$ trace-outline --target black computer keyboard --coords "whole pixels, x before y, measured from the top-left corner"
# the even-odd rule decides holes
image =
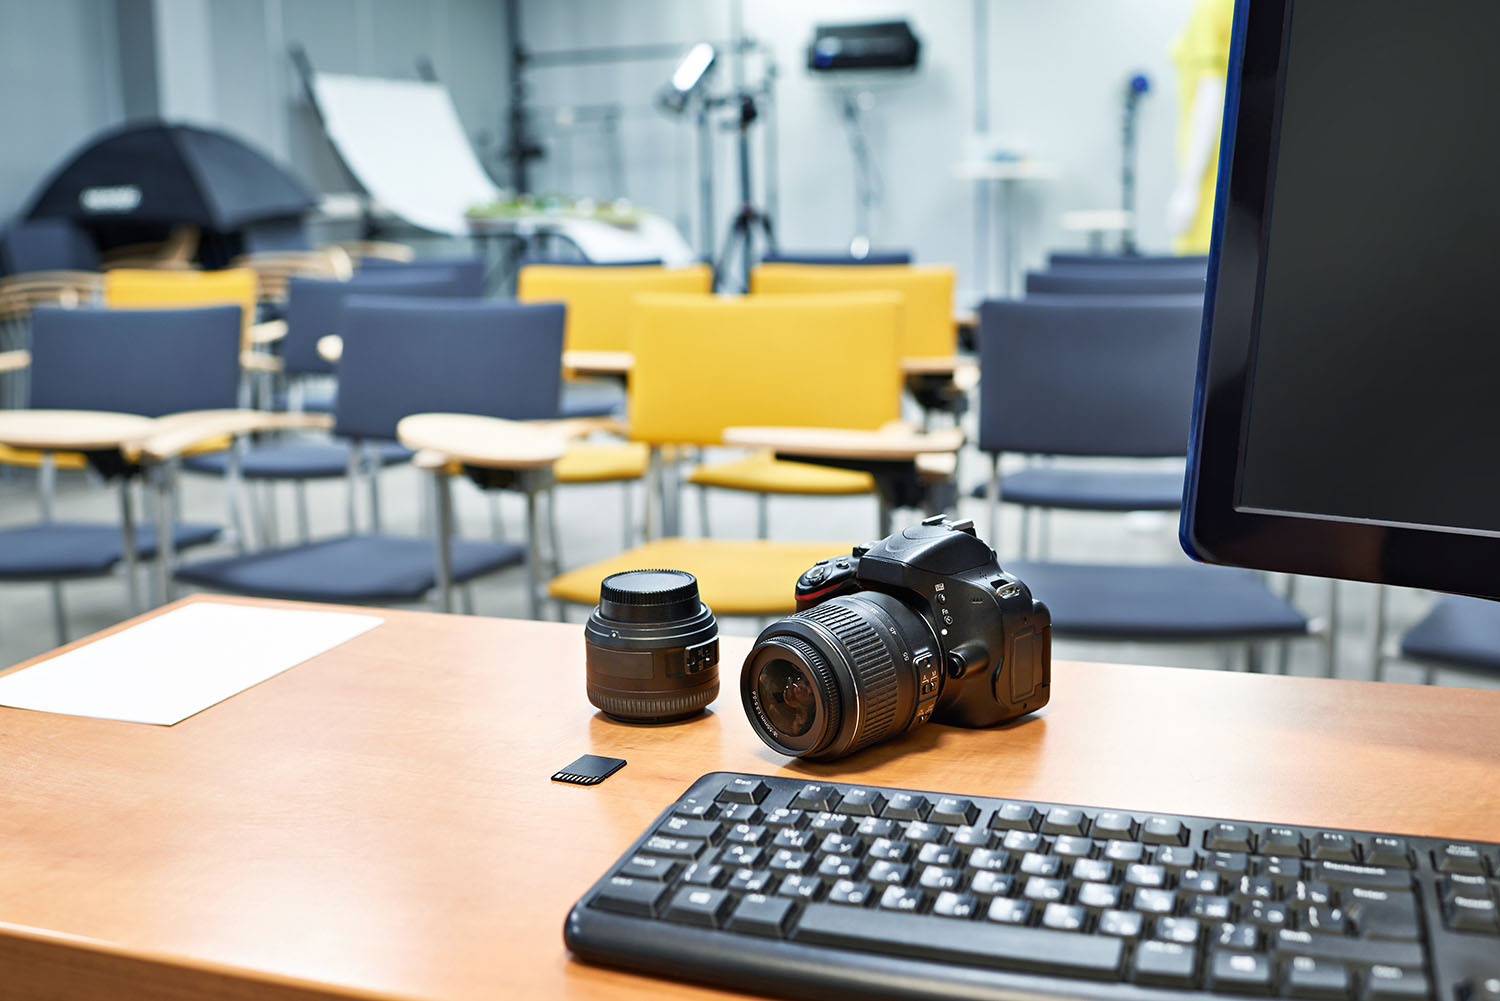
[[[817,998],[1007,998],[1043,996],[1114,999],[1263,996],[1360,1001],[1500,1001],[1500,845],[988,798],[753,775],[714,773],[703,776],[663,813],[571,910],[564,929],[568,945],[581,959],[762,994]]]

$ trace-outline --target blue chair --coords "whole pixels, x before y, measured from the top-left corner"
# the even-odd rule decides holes
[[[1202,305],[1196,297],[1046,297],[1013,302],[986,302],[980,308],[981,409],[978,447],[992,457],[990,484],[974,492],[988,497],[991,544],[999,545],[999,502],[1023,506],[1021,555],[1030,551],[1031,508],[1124,512],[1140,510],[1172,511],[1180,508],[1183,485],[1182,470],[1115,470],[1036,463],[1000,479],[1002,453],[1093,458],[1171,458],[1185,456]],[[1054,369],[1071,366],[1064,394],[1055,386]],[[1122,379],[1136,388],[1138,400],[1110,388]]]
[[[563,307],[358,295],[347,302],[340,329],[344,342],[334,433],[349,440],[354,450],[364,441],[393,441],[399,420],[414,413],[438,411],[511,418],[547,417],[556,414],[560,389]],[[370,604],[418,601],[434,588],[438,576],[434,547],[431,539],[352,533],[347,536],[180,566],[177,579],[213,590],[252,595]],[[458,540],[451,545],[451,581],[456,584],[524,562],[530,548],[506,542]]]
[[[1172,273],[1161,275],[1148,271],[1136,271],[1117,275],[1113,269],[1075,269],[1065,271],[1027,272],[1025,284],[1026,295],[1042,294],[1063,295],[1177,295],[1192,294],[1202,297],[1206,284],[1206,272],[1198,271],[1188,274]]]
[[[980,449],[996,457],[990,500],[990,540],[998,549],[999,453],[1006,452],[1061,456],[1118,457],[1180,456],[1185,453],[1197,357],[1198,321],[1190,304],[1166,303],[1127,306],[1107,301],[1050,301],[986,302],[980,307]],[[1251,573],[1196,564],[1123,566],[1021,560],[1003,561],[1051,608],[1056,635],[1084,640],[1245,643],[1251,668],[1259,666],[1260,642],[1309,635],[1310,621]],[[1071,506],[1084,507],[1091,494],[1103,510],[1140,503],[1130,495],[1139,484],[1101,472],[1079,471],[1076,476],[1101,476],[1100,486],[1082,485],[1058,468],[1043,470],[1030,481],[1034,500],[1072,500]],[[1168,474],[1180,497],[1181,473]]]
[[[73,271],[98,272],[100,265],[98,250],[86,233],[69,219],[43,219],[30,221],[15,221],[0,234],[0,274],[17,274],[54,271]]]
[[[387,258],[362,258],[357,276],[392,275],[402,274],[432,276],[448,274],[454,283],[452,294],[459,297],[480,298],[485,294],[485,262],[482,258],[464,257],[419,258],[408,261],[398,261]]]
[[[1492,678],[1500,677],[1500,601],[1456,595],[1440,595],[1424,616],[1398,639],[1392,650],[1388,650],[1385,637],[1386,589],[1382,586],[1377,589],[1374,623],[1374,679],[1384,682],[1389,661],[1395,657],[1423,666],[1425,684],[1435,684],[1438,670],[1444,670]]]
[[[30,374],[30,407],[37,410],[96,410],[155,417],[184,411],[234,408],[239,380],[240,310],[234,306],[197,309],[148,310],[38,309],[33,316],[33,341]],[[54,624],[59,643],[66,642],[67,625],[61,585],[62,580],[109,575],[123,562],[132,612],[140,610],[135,563],[157,556],[157,528],[151,524],[135,525],[129,484],[142,471],[115,452],[89,453],[90,462],[100,474],[116,480],[121,508],[120,525],[65,522],[52,519],[52,463],[45,457],[40,472],[42,521],[38,524],[0,530],[0,581],[51,581]],[[184,549],[213,542],[220,534],[219,526],[173,522],[172,549]]]
[[[1085,267],[1112,268],[1118,267],[1141,268],[1163,268],[1169,270],[1182,270],[1193,268],[1200,272],[1206,272],[1208,258],[1204,255],[1164,255],[1076,253],[1070,252],[1052,252],[1048,259],[1049,269]]]
[[[777,263],[819,266],[844,266],[867,265],[877,266],[908,265],[912,263],[913,256],[909,251],[899,250],[874,250],[861,257],[846,253],[769,253],[762,258],[762,263]]]
[[[433,269],[362,274],[345,282],[293,277],[288,280],[287,333],[282,342],[284,371],[288,379],[298,381],[331,376],[335,367],[317,354],[317,340],[338,330],[345,301],[352,296],[367,293],[416,296],[457,296],[468,290],[467,281],[451,271]],[[294,484],[301,541],[309,538],[309,520],[305,487],[309,481],[353,476],[348,444],[318,438],[292,437],[260,442],[243,450],[239,458],[240,476],[246,483],[267,485],[278,480]],[[378,482],[373,470],[410,460],[411,452],[393,441],[370,442],[356,464],[369,474],[371,515],[378,532],[380,519]],[[226,451],[184,458],[182,468],[190,472],[218,476],[226,476],[232,459]],[[317,394],[318,386],[298,385],[292,395],[298,402],[297,409],[318,412],[331,411],[336,393]],[[252,502],[250,507],[264,541],[275,539],[273,505]],[[355,530],[351,503],[349,531]]]

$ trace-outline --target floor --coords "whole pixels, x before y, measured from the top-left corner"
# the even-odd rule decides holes
[[[1126,516],[1060,512],[1053,515],[1050,533],[1051,556],[1057,560],[1158,562],[1186,560],[1175,542],[1176,516],[1141,513]],[[616,553],[621,546],[622,489],[617,483],[559,489],[557,507],[564,565],[576,566]],[[779,539],[861,538],[876,535],[876,504],[871,498],[773,498],[770,507],[770,536]],[[10,665],[55,646],[49,589],[45,584],[0,584],[0,665]],[[1338,583],[1337,674],[1343,678],[1369,680],[1372,676],[1372,641],[1369,633],[1375,590],[1367,584]],[[1222,668],[1226,651],[1205,646],[1122,645],[1057,641],[1055,658]],[[70,638],[85,636],[126,616],[124,581],[114,578],[68,582],[64,587]],[[418,534],[423,524],[426,482],[414,469],[400,466],[386,471],[381,480],[383,514],[387,529]],[[57,518],[113,522],[118,508],[113,491],[84,474],[61,474],[56,504]],[[525,572],[518,567],[473,585],[475,611],[481,615],[525,617]],[[343,482],[324,482],[308,487],[310,524],[314,537],[341,533],[346,525],[347,493]],[[28,471],[0,471],[0,526],[24,523],[37,515],[35,480]],[[181,503],[189,520],[224,521],[224,493],[218,480],[186,475],[181,482]],[[756,528],[753,499],[718,491],[712,496],[711,521],[717,535],[750,537]],[[465,483],[455,490],[456,508],[464,533],[480,537],[493,531],[491,499]],[[1387,620],[1394,631],[1406,628],[1421,616],[1433,598],[1426,593],[1392,589]],[[1324,653],[1318,640],[1291,643],[1289,671],[1300,676],[1321,674]],[[1329,581],[1300,579],[1295,598],[1306,614],[1319,617],[1326,609]],[[505,493],[497,499],[500,519],[511,538],[520,538],[525,520],[521,497]],[[276,487],[277,521],[283,540],[296,537],[297,516],[292,489]],[[967,487],[985,479],[989,461],[970,448],[960,456],[960,481]],[[1003,511],[999,547],[1002,558],[1016,551],[1020,525],[1019,513],[1009,509]],[[1438,683],[1500,689],[1500,681],[1442,672]],[[1396,661],[1387,672],[1391,681],[1420,682],[1421,669]],[[725,634],[754,635],[762,623],[728,618],[720,624]],[[985,530],[985,502],[965,497],[959,509]],[[685,534],[696,533],[696,498],[684,499]],[[569,619],[581,623],[587,610],[573,608]],[[226,541],[200,553],[231,550]],[[638,486],[632,510],[643,510]]]

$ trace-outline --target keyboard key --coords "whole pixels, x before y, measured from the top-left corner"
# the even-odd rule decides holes
[[[1269,827],[1257,839],[1257,853],[1264,855],[1275,855],[1297,857],[1305,857],[1305,847],[1301,834],[1294,829],[1286,827]]]
[[[1200,862],[1196,850],[1189,847],[1174,845],[1167,845],[1157,848],[1154,854],[1154,860],[1155,864],[1173,872],[1196,868]]]
[[[682,882],[686,884],[715,887],[720,887],[727,881],[729,874],[722,866],[703,863],[693,863],[687,867],[682,876]]]
[[[864,906],[871,898],[871,885],[866,882],[860,882],[844,879],[836,882],[831,889],[828,896],[828,901],[832,903],[860,907]]]
[[[839,806],[839,810],[845,814],[853,816],[879,816],[886,802],[885,797],[881,794],[873,790],[856,788],[846,792]]]
[[[1339,861],[1353,863],[1358,861],[1356,844],[1348,833],[1323,831],[1316,834],[1313,839],[1311,855],[1313,859]]]
[[[721,927],[734,904],[733,898],[724,890],[693,887],[684,887],[675,893],[663,916],[669,921],[715,928]]]
[[[1254,954],[1222,951],[1218,950],[1213,953],[1209,966],[1208,989],[1233,994],[1269,994],[1272,986],[1272,967],[1267,957]]]
[[[1154,936],[1157,940],[1191,946],[1195,946],[1202,934],[1202,926],[1196,919],[1181,917],[1161,917],[1156,920],[1154,928]]]
[[[1375,964],[1366,969],[1362,978],[1363,988],[1360,1001],[1411,1001],[1428,998],[1432,992],[1425,974],[1387,964]]]
[[[706,842],[698,839],[667,837],[652,835],[642,846],[641,850],[656,855],[689,860],[696,859],[706,846]]]
[[[1179,874],[1177,882],[1178,888],[1185,892],[1204,895],[1215,895],[1220,893],[1223,881],[1218,873],[1213,871],[1202,871],[1194,869],[1187,869]]]
[[[882,893],[877,906],[883,910],[915,913],[920,910],[925,900],[925,895],[919,890],[898,886],[887,886]]]
[[[1052,853],[1065,858],[1087,858],[1093,853],[1094,841],[1090,838],[1071,835],[1064,835],[1056,838],[1052,847]]]
[[[1131,939],[1140,938],[1144,924],[1144,917],[1140,913],[1117,910],[1106,910],[1099,916],[1098,929],[1099,934]]]
[[[741,823],[732,825],[724,836],[727,841],[734,843],[758,845],[767,839],[768,829],[765,825],[754,825]]]
[[[716,844],[723,833],[721,825],[717,821],[696,819],[679,816],[674,816],[667,819],[661,827],[657,829],[656,833],[663,836],[701,839],[710,844]]]
[[[1278,887],[1289,887],[1304,878],[1305,868],[1302,860],[1289,857],[1271,857],[1256,860],[1256,874],[1271,878]]]
[[[1013,854],[1022,854],[1041,851],[1044,846],[1044,840],[1039,834],[1025,831],[1010,831],[1002,839],[1001,847]]]
[[[1138,842],[1115,840],[1107,842],[1102,853],[1103,857],[1117,863],[1127,864],[1142,861],[1144,857],[1144,847]]]
[[[902,833],[905,839],[914,843],[945,843],[948,838],[948,831],[946,827],[933,823],[918,821],[908,822]]]
[[[1360,865],[1324,861],[1315,863],[1308,875],[1312,878],[1337,887],[1358,886],[1379,889],[1409,889],[1412,884],[1412,875],[1406,869]]]
[[[635,879],[667,881],[676,875],[680,863],[667,859],[638,855],[631,858],[619,871],[619,875]]]
[[[1228,922],[1232,914],[1232,902],[1229,897],[1220,895],[1199,895],[1191,898],[1186,909],[1187,915],[1206,922]]]
[[[1243,876],[1239,881],[1236,892],[1240,898],[1250,900],[1275,900],[1277,896],[1277,886],[1271,878],[1266,876]]]
[[[778,832],[770,843],[772,848],[778,849],[801,850],[807,850],[817,843],[817,834],[809,829],[804,828],[787,827]]]
[[[1257,950],[1261,941],[1261,932],[1252,924],[1225,922],[1212,932],[1211,939],[1215,944],[1225,949],[1249,951]]]
[[[1134,910],[1153,915],[1164,915],[1174,913],[1176,901],[1175,895],[1172,891],[1159,889],[1142,888],[1134,891],[1131,895],[1131,906]]]
[[[1236,851],[1232,852],[1213,852],[1205,860],[1204,867],[1218,871],[1228,876],[1238,876],[1249,871],[1249,857],[1245,852]]]
[[[773,829],[792,828],[800,829],[807,824],[807,816],[804,811],[785,808],[778,808],[766,816],[765,821],[766,826]]]
[[[983,896],[1009,896],[1014,888],[1014,880],[1010,875],[989,871],[980,871],[975,873],[970,881],[968,889],[973,894]]]
[[[909,876],[910,868],[908,864],[881,860],[873,863],[866,875],[870,882],[880,884],[904,884]]]
[[[1289,909],[1285,904],[1252,899],[1247,906],[1242,908],[1242,919],[1265,930],[1268,934],[1290,926],[1291,921]]]
[[[764,813],[758,805],[747,803],[736,803],[725,804],[720,815],[720,819],[730,822],[759,823],[764,820]]]
[[[759,804],[769,792],[769,787],[760,779],[745,777],[739,777],[731,780],[723,787],[715,798],[717,802],[724,803]]]
[[[1306,931],[1342,935],[1350,932],[1350,923],[1342,909],[1316,905],[1305,910],[1300,920],[1301,925]]]
[[[1030,902],[1023,900],[1018,900],[996,897],[991,903],[987,911],[986,916],[988,921],[1004,924],[1026,924],[1032,910]]]
[[[1480,898],[1455,895],[1449,899],[1445,911],[1445,919],[1449,927],[1462,932],[1482,932],[1492,934],[1500,934],[1500,924],[1495,901],[1488,897]]]
[[[1139,887],[1160,888],[1165,886],[1167,881],[1166,870],[1160,866],[1136,863],[1126,866],[1124,881],[1126,885]]]
[[[841,878],[851,878],[856,875],[859,869],[859,862],[854,857],[835,855],[827,855],[819,862],[816,872],[821,877],[834,879]]]
[[[1063,860],[1057,856],[1029,853],[1021,858],[1017,869],[1022,873],[1033,876],[1056,877],[1063,871]]]
[[[895,835],[895,821],[886,818],[872,817],[866,817],[859,820],[855,831],[860,837],[868,839],[877,838],[889,838]]]
[[[952,843],[959,846],[972,848],[989,847],[995,843],[995,836],[988,828],[977,825],[961,825],[954,830],[952,836]]]
[[[1298,881],[1291,889],[1287,896],[1303,905],[1331,906],[1333,899],[1333,890],[1327,883],[1315,881]]]
[[[1087,913],[1082,907],[1057,903],[1048,903],[1044,911],[1041,923],[1043,927],[1062,931],[1075,932],[1082,931],[1086,924]]]
[[[1048,929],[949,921],[940,917],[884,912],[877,921],[867,912],[815,903],[805,909],[792,936],[795,941],[895,955],[904,955],[938,962],[982,966],[1024,972],[1106,980],[1119,980],[1124,954],[1123,944],[1117,939],[1080,935]]]
[[[958,889],[962,882],[960,870],[938,866],[926,866],[921,872],[918,878],[918,885],[925,890],[933,892]]]
[[[1500,973],[1496,976],[1470,981],[1460,987],[1460,997],[1468,1001],[1500,1001]]]
[[[1141,831],[1141,840],[1147,844],[1162,845],[1186,845],[1187,829],[1181,821],[1174,818],[1158,816],[1151,816],[1146,819]]]
[[[1041,829],[1044,833],[1055,834],[1082,835],[1087,833],[1089,819],[1081,809],[1070,807],[1054,807],[1047,813]]]
[[[1063,900],[1067,891],[1067,885],[1065,881],[1037,876],[1027,878],[1023,892],[1026,899],[1041,903],[1059,902]]]
[[[1012,856],[1004,851],[986,848],[979,848],[970,852],[965,865],[971,869],[995,872],[1007,871],[1011,866]]]
[[[871,859],[889,861],[903,861],[911,856],[912,850],[911,845],[903,841],[882,837],[875,840],[871,845],[867,854]]]
[[[1302,956],[1348,963],[1384,963],[1394,966],[1420,969],[1425,965],[1424,952],[1420,943],[1371,940],[1283,929],[1270,942],[1277,955],[1283,957]]]
[[[791,874],[804,872],[811,866],[811,853],[783,849],[775,852],[770,858],[769,867],[772,871]]]
[[[1396,892],[1353,887],[1343,893],[1345,914],[1361,936],[1373,939],[1416,941],[1421,937],[1422,930],[1415,897],[1409,892]]]
[[[727,885],[728,889],[737,893],[764,893],[768,891],[777,878],[765,870],[749,868],[740,868],[735,871]]]
[[[979,818],[979,810],[972,800],[946,796],[938,798],[933,804],[930,813],[925,819],[930,822],[951,825],[971,825]]]
[[[734,868],[754,868],[760,866],[766,855],[766,850],[758,846],[738,844],[729,844],[719,854],[719,863]]]
[[[1136,950],[1131,979],[1140,985],[1190,988],[1196,986],[1198,976],[1197,955],[1196,949],[1172,942],[1148,941],[1140,944]]]
[[[1113,882],[1116,870],[1116,865],[1104,859],[1095,859],[1081,858],[1074,861],[1071,871],[1071,879],[1076,882],[1086,882],[1109,883]]]
[[[795,874],[784,877],[776,890],[776,896],[804,901],[810,901],[815,899],[821,894],[823,887],[822,880],[815,876]]]
[[[821,836],[831,833],[848,834],[855,832],[857,823],[855,819],[844,813],[819,812],[810,815],[808,830],[816,833]]]
[[[938,916],[962,919],[971,918],[977,914],[980,905],[978,899],[972,894],[952,892],[940,892],[933,904],[932,913]]]
[[[810,783],[802,787],[792,799],[790,806],[795,809],[817,812],[830,812],[836,809],[841,798],[837,789],[831,785]]]
[[[1102,811],[1097,816],[1090,832],[1094,838],[1106,840],[1114,839],[1125,840],[1134,840],[1139,828],[1132,815],[1118,811]]]
[[[1353,983],[1347,966],[1341,963],[1295,956],[1286,966],[1284,985],[1285,992],[1289,997],[1317,1001],[1342,1001],[1352,994]]]
[[[603,884],[590,902],[590,906],[617,913],[648,917],[656,917],[661,901],[667,896],[668,890],[664,884],[650,880],[641,880],[618,876],[611,878]]]
[[[781,897],[768,897],[762,894],[751,894],[743,898],[735,909],[727,925],[731,931],[775,938],[783,937],[794,904],[792,900]]]
[[[1404,868],[1410,868],[1412,864],[1411,850],[1406,839],[1392,836],[1372,836],[1361,839],[1362,856],[1365,865]]]
[[[1235,851],[1248,852],[1254,849],[1253,835],[1251,830],[1247,825],[1227,822],[1216,822],[1204,833],[1204,849],[1216,851]]]
[[[1005,803],[1000,806],[991,822],[992,827],[998,829],[1024,831],[1035,831],[1040,824],[1040,815],[1038,810],[1029,804]]]
[[[1464,873],[1484,876],[1488,874],[1484,857],[1478,848],[1472,845],[1460,843],[1449,843],[1434,852],[1434,860],[1438,871],[1445,873]]]
[[[925,865],[952,866],[957,863],[959,855],[958,849],[950,845],[944,845],[933,843],[923,844],[919,851],[917,861]]]
[[[1118,908],[1120,903],[1121,891],[1119,887],[1104,882],[1085,882],[1077,888],[1076,897],[1078,904],[1094,910],[1106,910]]]
[[[863,851],[864,845],[862,840],[852,835],[833,833],[826,836],[819,844],[817,851],[821,854],[827,854],[847,856],[857,856]]]
[[[685,797],[676,804],[673,810],[675,815],[683,818],[707,820],[717,817],[719,813],[719,806],[710,799],[696,797]]]
[[[930,805],[926,797],[918,794],[896,793],[890,796],[882,812],[882,817],[902,820],[926,820]]]

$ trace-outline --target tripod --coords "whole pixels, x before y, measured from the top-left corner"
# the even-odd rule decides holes
[[[728,288],[731,261],[737,249],[739,256],[739,267],[735,274],[735,291],[746,292],[749,287],[749,273],[754,260],[754,243],[757,230],[762,234],[768,252],[775,253],[775,240],[770,216],[754,204],[750,156],[749,128],[759,116],[753,96],[742,93],[739,97],[739,114],[737,122],[738,158],[740,189],[740,207],[736,212],[714,268],[714,285],[717,290],[724,291]]]

